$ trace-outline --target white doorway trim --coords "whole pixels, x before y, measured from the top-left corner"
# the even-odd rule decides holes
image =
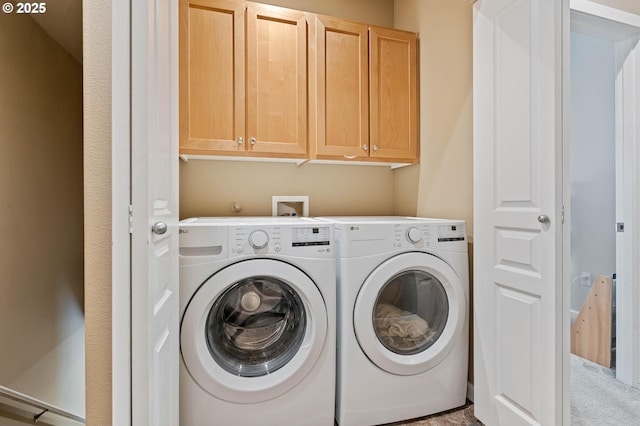
[[[640,314],[640,267],[637,260],[640,253],[640,238],[638,218],[640,214],[638,190],[640,190],[639,174],[640,164],[640,137],[638,117],[640,113],[640,83],[637,77],[640,73],[640,47],[637,35],[634,40],[627,40],[616,44],[616,55],[623,61],[621,71],[616,80],[616,164],[622,164],[622,169],[616,178],[623,183],[615,186],[621,191],[622,204],[616,210],[616,221],[624,223],[624,233],[618,233],[616,239],[617,279],[616,302],[617,317],[616,324],[616,378],[629,385],[635,386],[640,385]]]
[[[112,9],[112,162],[112,301],[112,424],[131,426],[131,259],[131,240],[129,216],[129,207],[131,203],[131,183],[130,156],[131,132],[130,105],[131,101],[130,78],[131,67],[130,62],[130,0],[113,0]]]
[[[640,46],[637,41],[640,30],[640,16],[586,0],[571,0],[570,4],[571,10],[611,21],[611,30],[607,24],[601,29],[606,33],[616,33],[615,24],[622,24],[637,28],[638,32],[621,33],[615,44],[616,58],[620,65],[620,70],[616,78],[615,89],[616,104],[615,109],[616,123],[615,127],[616,151],[616,221],[624,223],[625,228],[624,233],[616,233],[616,266],[617,282],[616,307],[617,311],[616,332],[616,377],[627,385],[640,385],[640,308],[640,266],[636,260],[640,254],[640,228],[638,221],[633,219],[640,217],[640,133],[640,123],[637,118],[640,113],[640,82],[636,76],[640,74]],[[565,193],[570,193],[568,177],[565,181]],[[566,252],[564,261],[567,266],[571,260]],[[564,241],[568,245],[568,235]],[[569,309],[569,305],[565,303],[565,309]]]

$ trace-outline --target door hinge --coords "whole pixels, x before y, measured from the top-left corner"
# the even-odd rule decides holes
[[[133,209],[132,205],[128,205],[128,217],[129,233],[132,234],[133,228]]]
[[[561,224],[564,224],[565,220],[565,208],[566,207],[562,206],[561,211]]]

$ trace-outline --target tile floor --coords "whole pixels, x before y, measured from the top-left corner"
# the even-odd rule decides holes
[[[483,424],[473,416],[473,404],[468,400],[466,405],[457,409],[450,410],[446,412],[428,416],[422,418],[414,419],[409,421],[393,423],[387,426],[452,426],[456,425],[475,426],[482,426]]]

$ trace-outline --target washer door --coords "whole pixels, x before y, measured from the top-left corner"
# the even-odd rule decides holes
[[[387,260],[372,272],[364,282],[357,297],[354,310],[354,323],[355,333],[360,346],[368,358],[380,368],[390,373],[401,375],[419,374],[433,368],[447,356],[460,337],[466,314],[466,302],[462,284],[453,269],[442,260],[430,254],[413,252],[399,255]]]
[[[320,356],[327,334],[327,311],[320,291],[307,275],[292,265],[277,260],[253,259],[233,264],[211,276],[197,291],[186,308],[181,325],[181,352],[187,369],[194,380],[209,393],[228,402],[251,403],[269,400],[283,394],[302,380],[310,371]]]

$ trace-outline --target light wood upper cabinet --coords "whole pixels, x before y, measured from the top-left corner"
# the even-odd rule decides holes
[[[417,37],[415,33],[377,27],[270,5],[230,0],[180,0],[180,153],[186,155],[241,156],[380,162],[416,163],[418,156]]]
[[[310,136],[311,158],[385,162],[415,163],[418,159],[418,142],[417,53],[417,34],[408,32],[374,27],[323,16],[316,16],[316,20],[310,20]]]
[[[377,159],[391,159],[412,162],[417,161],[418,145],[417,56],[417,34],[402,31],[371,27],[369,36],[370,52],[370,157]]]
[[[307,24],[304,12],[254,3],[223,0],[180,0],[180,154],[285,157],[305,158],[307,154]]]
[[[238,2],[219,0],[181,0],[179,4],[180,26],[179,30],[180,56],[179,60],[180,104],[180,153],[203,154],[244,151],[244,146],[237,140],[245,135],[245,57],[244,38],[245,6]]]
[[[307,155],[307,21],[304,12],[247,2],[247,136],[249,140],[248,149],[253,153],[269,153],[289,155],[302,158]]]
[[[369,131],[369,101],[368,26],[325,16],[317,16],[315,20],[310,20],[310,142],[312,158],[326,159],[362,157],[368,155]]]

